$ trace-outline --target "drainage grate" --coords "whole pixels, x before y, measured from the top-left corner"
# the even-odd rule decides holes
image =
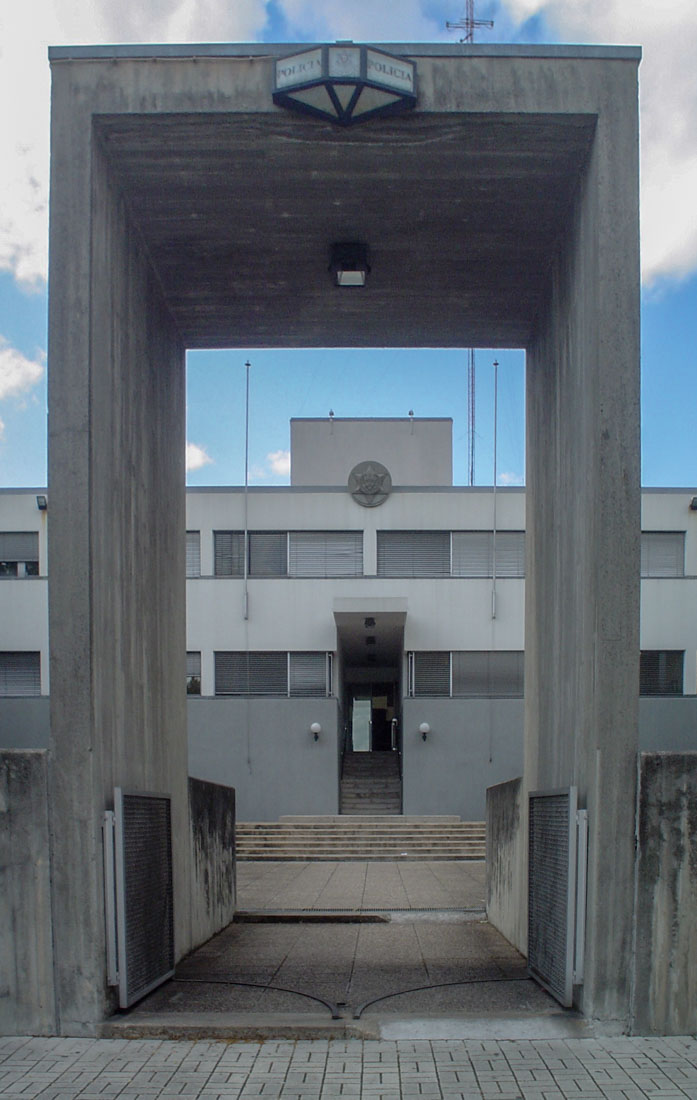
[[[574,786],[564,790],[530,793],[529,797],[528,946],[528,964],[531,975],[565,1007],[571,1007],[573,998],[574,931],[576,903],[576,831],[577,791]]]
[[[119,1007],[127,1008],[174,974],[174,937],[170,799],[168,795],[130,793],[114,788],[114,812],[106,811],[104,828],[105,874],[108,944],[108,982],[119,987]]]

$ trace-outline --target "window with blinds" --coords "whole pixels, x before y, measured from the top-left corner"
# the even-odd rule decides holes
[[[450,696],[450,654],[447,650],[411,653],[410,669],[411,675],[411,695],[416,696]]]
[[[522,697],[524,686],[524,655],[522,651],[453,651],[452,656],[452,696],[457,697]]]
[[[200,531],[186,531],[186,578],[198,577],[201,575],[200,562]]]
[[[684,651],[642,651],[640,655],[640,695],[683,695],[683,687]]]
[[[0,652],[0,697],[13,696],[37,696],[41,695],[40,652]]]
[[[264,577],[287,576],[288,572],[288,536],[286,531],[251,531],[249,535],[249,577]]]
[[[331,692],[330,674],[331,662],[327,652],[239,652],[215,652],[215,695],[287,696],[296,697],[325,696]]]
[[[213,531],[214,545],[214,575],[219,576],[244,576],[244,531]]]
[[[361,531],[306,531],[289,533],[288,575],[294,577],[338,577],[361,576],[363,572],[363,535]]]
[[[644,531],[641,535],[641,577],[677,577],[684,576],[684,552],[685,532],[656,532]]]
[[[186,655],[187,675],[187,694],[192,695],[201,695],[201,655],[200,651],[188,651]]]
[[[450,531],[377,531],[377,576],[404,577],[450,576]]]
[[[525,533],[521,531],[497,531],[495,541],[493,531],[453,531],[452,536],[452,575],[460,577],[492,577],[494,569],[494,552],[496,573],[496,577],[525,577]]]
[[[38,532],[0,532],[0,577],[14,577],[39,576],[39,557]]]
[[[329,682],[329,659],[327,654],[322,652],[290,652],[289,657],[289,696],[294,697],[322,697],[331,693],[331,686]]]

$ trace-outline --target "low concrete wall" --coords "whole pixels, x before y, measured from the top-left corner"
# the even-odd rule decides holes
[[[0,698],[0,749],[8,748],[19,749],[48,749],[50,700],[48,696],[39,697],[10,697]]]
[[[235,792],[232,788],[191,778],[188,782],[191,832],[192,877],[191,890],[191,912],[192,946],[196,947],[228,925],[233,919],[236,901],[235,826]]]
[[[487,914],[490,922],[524,955],[527,951],[527,914],[518,900],[526,895],[527,888],[524,881],[526,873],[526,839],[523,823],[522,778],[517,778],[489,788],[486,793],[487,897]]]
[[[637,878],[636,948],[633,1029],[636,1034],[687,1034],[697,1032],[697,753],[652,753],[639,756],[639,840]]]
[[[523,767],[523,699],[463,699],[419,698],[404,700],[402,728],[403,748],[403,811],[408,814],[457,813],[467,820],[483,820],[486,812],[486,791],[488,787],[520,775]],[[424,743],[419,731],[421,722],[427,722],[432,729]]]
[[[47,786],[47,757],[44,751],[0,751],[0,1034],[56,1034],[51,919]]]
[[[337,700],[332,698],[202,698],[188,700],[189,743],[189,776],[235,787],[237,819],[241,821],[260,820],[276,821],[281,814],[334,814],[338,812],[337,743]],[[322,732],[316,743],[309,726],[316,721],[322,725]]]

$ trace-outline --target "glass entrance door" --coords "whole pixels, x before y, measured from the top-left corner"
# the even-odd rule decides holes
[[[353,752],[390,751],[396,747],[396,713],[394,703],[396,696],[396,685],[389,683],[377,683],[353,688],[351,700],[351,748]]]

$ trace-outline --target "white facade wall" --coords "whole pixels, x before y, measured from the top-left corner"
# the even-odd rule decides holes
[[[187,647],[204,655],[202,695],[212,694],[212,653],[217,649],[336,649],[336,630],[331,609],[336,598],[406,597],[405,649],[523,649],[524,580],[497,578],[496,619],[491,619],[491,579],[433,578],[429,579],[376,577],[376,531],[381,530],[491,530],[493,493],[489,490],[458,488],[396,490],[382,506],[369,509],[356,505],[346,490],[250,489],[248,499],[249,530],[363,530],[364,577],[339,579],[249,578],[249,620],[243,617],[243,580],[213,576],[213,530],[243,529],[244,521],[244,492],[236,489],[190,489],[187,494],[187,529],[201,531],[201,577],[187,581]],[[642,497],[642,530],[685,531],[685,577],[642,580],[641,649],[679,649],[685,651],[684,695],[697,695],[697,511],[690,511],[691,490],[645,490]],[[40,577],[0,580],[0,650],[39,650],[42,658],[42,694],[48,694],[47,546],[45,513],[38,510],[35,497],[46,489],[0,490],[0,531],[39,531]],[[524,527],[524,490],[504,489],[497,492],[498,529],[520,530]]]
[[[187,494],[187,529],[200,531],[201,576],[187,580],[187,649],[201,652],[201,699],[190,697],[190,772],[205,779],[221,778],[237,787],[240,820],[289,812],[331,812],[338,809],[337,755],[341,744],[341,699],[335,700],[245,700],[214,697],[214,652],[242,650],[338,651],[335,601],[354,601],[367,612],[387,598],[406,606],[403,650],[522,650],[524,646],[524,579],[496,579],[496,618],[492,617],[492,578],[377,578],[377,531],[382,530],[492,530],[493,491],[452,487],[395,489],[382,506],[363,509],[344,488],[250,488],[246,504],[249,530],[362,530],[364,576],[332,579],[248,578],[248,618],[244,616],[244,579],[214,576],[213,531],[244,529],[245,502],[243,489],[190,489]],[[403,699],[404,812],[460,812],[467,817],[482,817],[485,786],[519,774],[522,763],[522,701],[512,699]],[[691,490],[646,490],[643,495],[643,531],[685,531],[685,577],[642,580],[641,650],[685,650],[683,697],[644,698],[641,702],[640,742],[643,750],[696,749],[697,741],[697,511],[690,510]],[[35,490],[0,490],[0,531],[39,531],[40,577],[0,580],[0,651],[28,650],[41,652],[41,693],[48,696],[47,554],[46,513],[38,511]],[[0,699],[0,745],[46,744],[48,709],[38,700]],[[507,488],[497,491],[497,529],[523,530],[525,509],[524,490]],[[324,731],[320,746],[311,744],[307,728],[322,707]],[[433,732],[426,746],[418,735],[419,723],[426,718]],[[334,693],[340,696],[340,660],[334,663]],[[407,684],[405,657],[402,678],[403,695]]]
[[[452,485],[452,420],[419,418],[330,418],[323,419],[291,418],[291,484],[295,486],[346,486],[350,471],[359,461],[378,461],[388,469],[393,485]]]

